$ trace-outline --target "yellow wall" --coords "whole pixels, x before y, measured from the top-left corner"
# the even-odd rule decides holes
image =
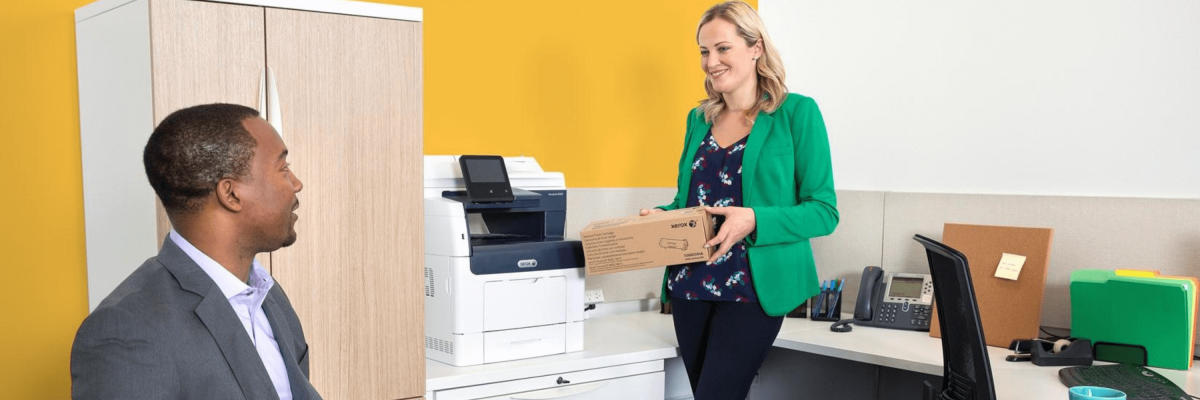
[[[69,352],[74,333],[87,310],[77,86],[75,63],[73,9],[86,3],[81,0],[48,0],[40,1],[5,1],[0,7],[0,137],[0,170],[4,178],[0,185],[0,399],[60,399],[69,397]]]
[[[703,79],[694,33],[700,14],[716,0],[621,1],[455,1],[452,8],[444,1],[415,1],[395,0],[386,2],[425,7],[425,139],[426,154],[477,154],[524,155],[536,157],[545,169],[564,172],[569,187],[658,187],[674,185],[686,114],[704,96]]]
[[[715,0],[640,1],[636,0],[589,1],[391,0],[384,2],[425,8],[425,148],[427,154],[491,154],[536,156],[546,169],[565,172],[570,187],[624,187],[671,186],[682,138],[685,114],[703,95],[693,29],[700,13]],[[73,11],[90,0],[13,0],[0,3],[0,169],[6,178],[0,184],[0,390],[0,398],[39,399],[69,397],[69,348],[75,331],[87,308]]]

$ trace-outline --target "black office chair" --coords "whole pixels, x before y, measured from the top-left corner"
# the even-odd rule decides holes
[[[933,283],[937,311],[942,338],[944,373],[941,391],[936,393],[929,382],[925,381],[925,400],[995,400],[996,397],[990,365],[975,295],[966,257],[958,251],[943,244],[920,235],[915,235],[914,239],[925,247]]]

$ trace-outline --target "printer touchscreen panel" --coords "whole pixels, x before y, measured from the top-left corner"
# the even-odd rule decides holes
[[[515,198],[503,160],[500,156],[494,156],[472,155],[473,156],[461,156],[459,160],[466,191],[470,203],[497,203],[512,202]]]

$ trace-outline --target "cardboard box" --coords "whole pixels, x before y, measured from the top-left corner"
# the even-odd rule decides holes
[[[713,218],[701,206],[657,213],[646,216],[636,216],[594,221],[580,232],[586,263],[586,275],[600,275],[708,260],[715,249],[705,249],[703,245],[715,235]]]

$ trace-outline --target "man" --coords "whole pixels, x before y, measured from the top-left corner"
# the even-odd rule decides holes
[[[152,133],[142,156],[147,176],[174,226],[157,256],[149,259],[120,284],[81,324],[71,354],[72,393],[78,399],[321,399],[308,380],[308,349],[300,322],[286,295],[254,257],[295,243],[297,194],[304,186],[288,168],[286,147],[275,130],[252,109],[232,104],[211,104],[182,109],[168,116]]]

